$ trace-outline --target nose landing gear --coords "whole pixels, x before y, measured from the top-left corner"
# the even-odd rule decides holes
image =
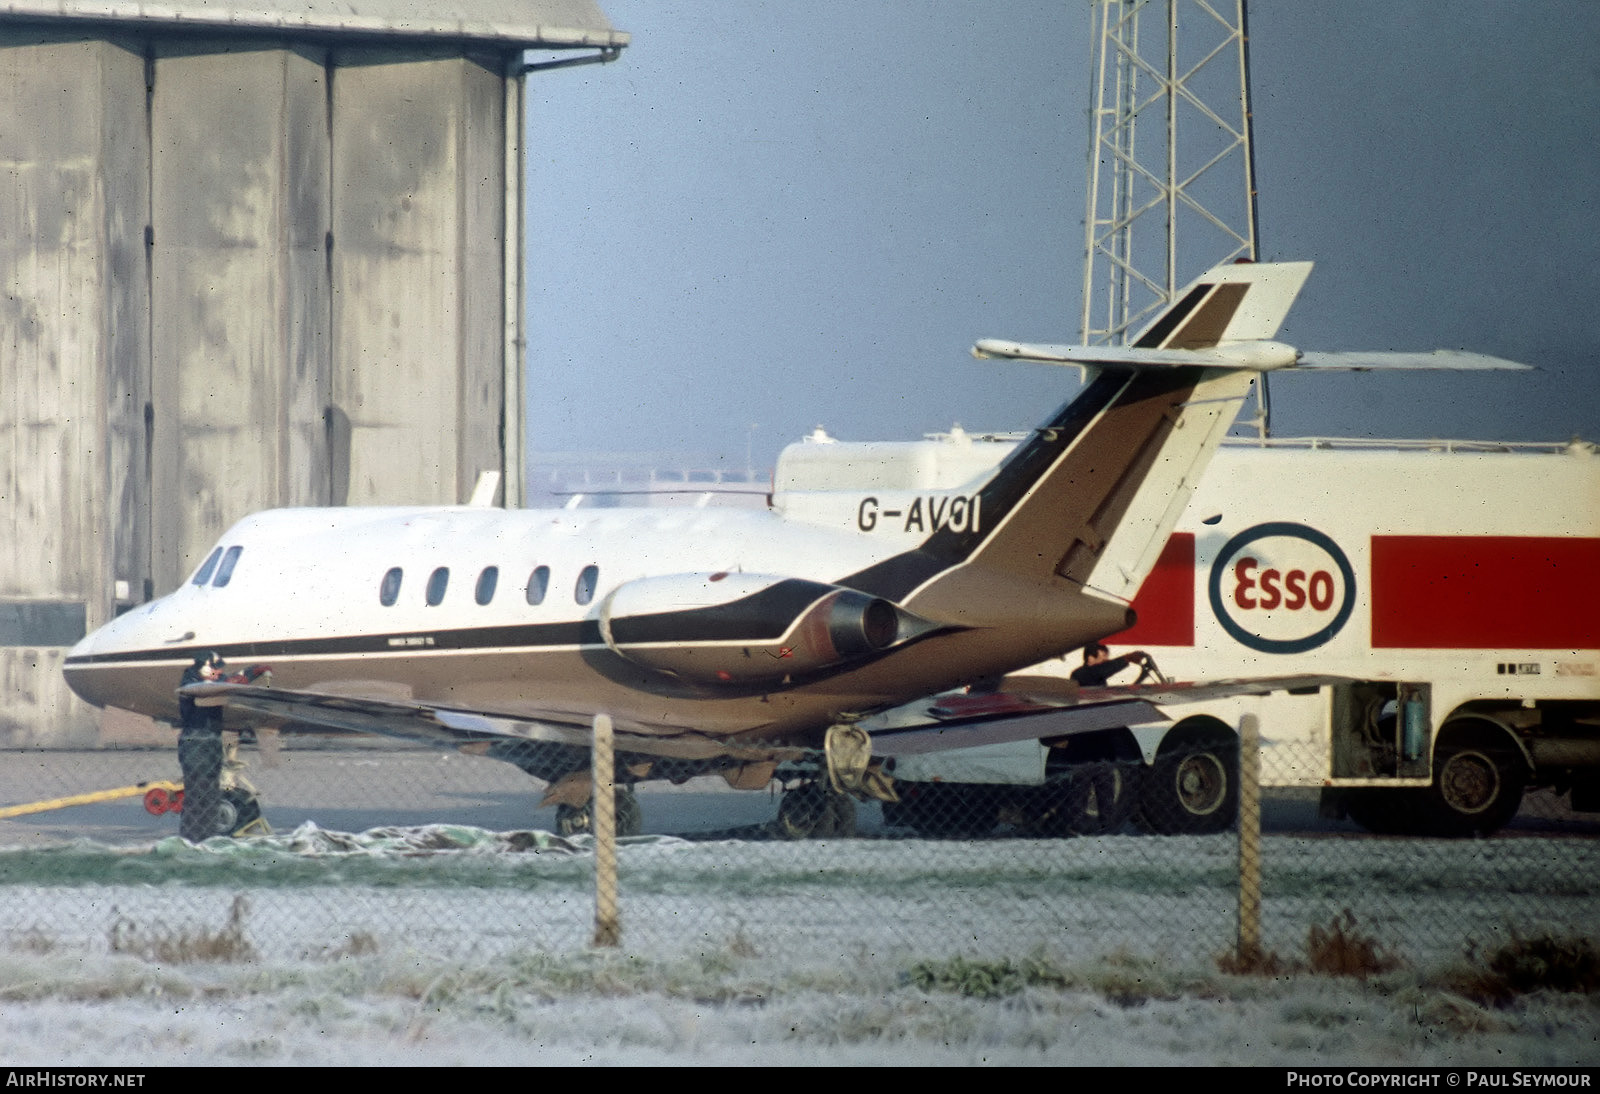
[[[254,787],[243,774],[246,763],[238,757],[236,741],[225,745],[223,768],[220,780],[221,795],[216,807],[216,828],[212,834],[236,837],[255,834],[270,834],[271,830],[264,818],[259,797]],[[154,816],[182,813],[184,804],[184,788],[182,783],[164,781],[138,785],[147,788],[142,796],[145,811]]]

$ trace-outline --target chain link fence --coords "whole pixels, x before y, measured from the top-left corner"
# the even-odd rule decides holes
[[[1258,815],[1239,791],[1237,742],[1217,740],[1155,763],[1109,755],[1052,771],[1044,786],[900,784],[900,803],[848,803],[812,787],[734,792],[717,780],[643,784],[622,794],[623,837],[617,850],[619,930],[625,952],[655,957],[750,951],[828,963],[964,957],[1015,958],[1042,951],[1070,960],[1123,952],[1188,963],[1225,961],[1240,954],[1240,798],[1246,836],[1260,822],[1258,955],[1296,965],[1330,945],[1420,966],[1542,931],[1594,939],[1600,932],[1600,824],[1547,791],[1529,792],[1512,824],[1489,838],[1443,839],[1371,835],[1348,821],[1320,817],[1315,789],[1262,788]],[[579,812],[540,806],[543,785],[502,760],[370,742],[246,742],[241,754],[271,832],[185,845],[173,814],[145,809],[152,784],[178,777],[171,749],[5,753],[0,831],[0,944],[15,950],[62,948],[176,960],[217,949],[241,959],[303,962],[378,951],[479,962],[531,951],[580,952],[595,940],[595,846]],[[18,813],[15,806],[42,802],[53,807]]]

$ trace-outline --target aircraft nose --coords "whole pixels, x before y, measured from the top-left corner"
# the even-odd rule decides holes
[[[76,660],[92,656],[97,648],[101,631],[105,628],[99,628],[88,633],[69,649],[65,659],[70,663]]]
[[[93,705],[103,706],[104,702],[93,693],[99,690],[93,687],[92,676],[87,667],[87,660],[92,657],[97,645],[98,630],[85,636],[68,651],[62,667],[63,677],[69,688],[83,700]]]
[[[111,700],[111,694],[115,689],[114,674],[105,664],[108,656],[129,652],[138,647],[139,619],[148,609],[141,608],[112,620],[86,635],[68,651],[63,663],[63,676],[69,688],[83,700],[95,706],[115,705]]]
[[[91,632],[81,639],[67,652],[62,668],[64,680],[72,691],[85,701],[96,706],[106,706],[105,698],[101,693],[98,676],[93,670],[93,659],[103,646],[107,627],[102,627]]]

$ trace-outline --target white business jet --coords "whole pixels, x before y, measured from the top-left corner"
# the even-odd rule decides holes
[[[183,587],[111,621],[72,648],[63,668],[69,685],[89,703],[175,720],[179,676],[200,652],[217,651],[233,665],[270,664],[272,683],[203,683],[186,690],[201,703],[225,705],[229,725],[313,726],[377,733],[472,749],[510,761],[551,785],[546,796],[576,826],[590,797],[589,751],[598,714],[615,724],[618,784],[719,772],[735,787],[765,787],[778,770],[809,772],[807,809],[822,795],[893,798],[884,757],[1006,740],[1063,738],[1079,732],[1166,720],[1152,701],[1316,684],[1303,677],[1178,689],[1111,688],[1024,696],[992,681],[1131,626],[1129,605],[1258,373],[1290,367],[1505,367],[1510,363],[1461,354],[1313,358],[1272,340],[1310,270],[1309,262],[1218,266],[1185,290],[1131,347],[1079,347],[979,341],[975,355],[1080,366],[1086,385],[985,478],[956,491],[892,492],[751,510],[501,510],[478,506],[267,510],[237,522]],[[984,680],[984,696],[954,694]]]

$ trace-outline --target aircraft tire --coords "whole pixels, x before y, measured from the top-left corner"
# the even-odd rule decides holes
[[[1230,732],[1202,731],[1169,735],[1143,780],[1136,820],[1142,830],[1162,835],[1211,834],[1228,830],[1236,822],[1238,807],[1238,744]]]
[[[857,802],[849,796],[844,794],[829,793],[829,806],[832,814],[833,838],[855,838],[857,831]]]
[[[617,786],[614,793],[615,809],[615,833],[618,838],[639,835],[642,830],[642,813],[635,794],[631,788],[626,786]],[[582,806],[562,805],[557,807],[556,828],[558,836],[569,837],[593,832],[592,798]]]
[[[854,835],[854,803],[844,796],[834,794],[819,783],[809,782],[785,792],[780,800],[778,814],[774,826],[777,834],[784,839],[792,841],[833,838],[837,835],[843,811],[837,801],[842,798],[848,811],[849,835]]]
[[[259,820],[262,814],[259,799],[249,792],[239,788],[230,788],[222,791],[216,810],[217,827],[216,834],[231,836]]]
[[[592,826],[592,815],[587,805],[577,806],[563,804],[557,806],[556,825],[556,833],[563,837],[569,837],[590,832]]]

